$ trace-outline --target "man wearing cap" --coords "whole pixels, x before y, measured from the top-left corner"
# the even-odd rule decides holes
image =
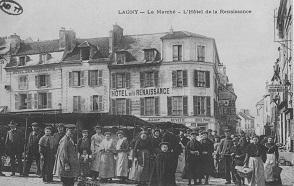
[[[74,181],[79,175],[79,168],[78,153],[76,150],[75,145],[73,139],[73,134],[75,126],[74,124],[67,124],[69,125],[65,125],[66,129],[66,131],[65,135],[60,141],[59,146],[57,152],[57,157],[55,161],[55,166],[54,171],[55,169],[55,174],[60,177],[62,182],[63,186],[74,186]]]
[[[59,143],[61,139],[65,134],[64,128],[64,124],[63,123],[59,123],[58,125],[57,123],[57,132],[53,134],[54,144],[54,151],[56,154],[58,147]]]
[[[51,135],[52,129],[50,126],[46,126],[44,130],[45,134],[40,138],[39,143],[39,148],[40,158],[42,166],[42,174],[43,182],[48,183],[52,182],[53,180],[53,176],[54,158],[54,141],[52,136]]]
[[[39,131],[39,127],[38,123],[34,122],[33,124],[32,122],[32,131],[29,136],[26,148],[26,163],[25,161],[23,176],[28,176],[31,165],[34,159],[36,162],[37,168],[37,172],[36,174],[40,176],[41,172],[40,167],[40,162],[39,145],[39,141],[42,135],[40,129]]]
[[[212,155],[214,150],[213,142],[208,138],[208,132],[204,131],[200,134],[202,135],[201,144],[201,151],[202,149],[201,158],[201,171],[202,173],[205,177],[205,184],[208,184],[209,176],[213,174],[214,170],[214,166],[213,157]]]
[[[10,129],[7,133],[6,139],[5,142],[5,146],[7,154],[10,158],[11,168],[11,176],[14,176],[16,171],[15,162],[16,158],[17,159],[18,165],[18,170],[22,176],[23,169],[22,165],[22,161],[23,143],[23,138],[20,131],[16,128],[17,124],[13,122],[10,122],[8,126],[10,127]]]
[[[230,184],[231,182],[231,174],[232,172],[231,167],[232,157],[231,159],[230,149],[231,149],[233,145],[232,138],[230,136],[230,131],[229,129],[225,129],[225,138],[221,140],[218,152],[218,155],[219,153],[222,160],[223,161],[224,161],[225,168],[225,172],[226,184]]]

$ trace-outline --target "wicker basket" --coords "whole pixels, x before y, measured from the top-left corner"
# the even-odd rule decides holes
[[[240,166],[236,166],[235,169],[236,169],[238,174],[239,174],[240,177],[245,178],[250,178],[252,176],[253,170],[254,169],[248,168],[244,168]]]

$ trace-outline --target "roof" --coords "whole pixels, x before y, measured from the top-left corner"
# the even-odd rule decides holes
[[[108,58],[109,56],[109,38],[107,37],[102,37],[98,38],[94,38],[82,39],[77,39],[76,45],[72,51],[64,55],[63,61],[69,61],[76,60],[80,60],[80,47],[87,47],[87,46],[91,47],[92,52],[92,59],[104,58]]]
[[[59,40],[57,39],[55,40],[40,41],[28,43],[22,41],[20,44],[20,45],[19,49],[15,55],[18,56],[26,55],[30,55],[44,53],[49,53],[53,52],[64,51],[59,49]]]
[[[174,31],[169,33],[168,33],[162,37],[160,38],[163,39],[176,39],[190,37],[197,37],[210,39],[210,38],[206,36],[193,33],[186,31]]]
[[[240,112],[237,114],[245,119],[250,120],[254,120],[254,117],[243,112]]]

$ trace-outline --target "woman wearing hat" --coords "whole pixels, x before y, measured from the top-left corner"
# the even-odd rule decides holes
[[[99,177],[101,178],[101,182],[105,182],[109,181],[113,178],[115,177],[115,162],[114,158],[115,152],[115,145],[114,141],[111,137],[111,132],[105,132],[104,134],[105,138],[102,141],[100,145],[100,150],[101,156],[99,168]]]
[[[100,145],[102,141],[104,138],[103,133],[102,135],[102,130],[100,126],[97,126],[94,128],[96,133],[91,137],[91,147],[92,157],[93,159],[91,167],[92,175],[92,179],[95,180],[96,180],[99,175],[99,171],[100,157],[101,153],[100,152]]]
[[[121,183],[125,183],[125,181],[128,175],[128,157],[129,145],[126,137],[124,137],[124,133],[123,131],[119,131],[117,132],[118,140],[116,144],[117,159],[116,160],[116,176],[121,179],[120,180]]]

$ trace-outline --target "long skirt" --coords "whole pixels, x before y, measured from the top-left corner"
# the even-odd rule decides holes
[[[265,186],[264,166],[262,159],[260,158],[262,157],[250,157],[249,160],[249,168],[253,169],[253,172],[251,177],[247,179],[248,181],[249,186]]]
[[[115,165],[114,154],[110,152],[105,152],[101,154],[101,156],[99,168],[99,177],[102,178],[114,178],[115,176]]]
[[[119,152],[117,156],[116,165],[116,176],[125,177],[129,176],[128,175],[128,154],[125,152]]]
[[[185,164],[185,165],[182,176],[183,179],[195,179],[202,178],[201,167],[201,161],[200,157],[192,157],[194,158],[190,158],[186,159]]]
[[[265,178],[266,182],[273,182],[274,180],[273,171],[273,167],[277,166],[276,165],[276,161],[275,154],[267,154],[267,158],[265,163],[264,166],[265,174]]]
[[[101,153],[99,152],[95,152],[97,153],[93,154],[93,159],[91,165],[91,170],[94,171],[99,172],[99,167],[100,163]]]

